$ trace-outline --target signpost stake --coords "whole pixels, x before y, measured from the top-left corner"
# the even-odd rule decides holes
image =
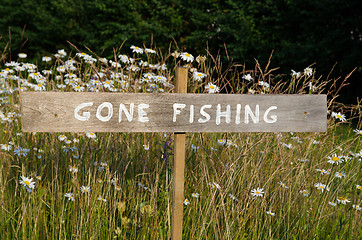
[[[184,180],[185,158],[185,133],[181,133],[177,132],[179,133],[174,133],[175,137],[174,144],[174,154],[173,177],[173,190],[172,211],[171,240],[182,240],[182,230],[183,212],[184,190]],[[187,93],[187,82],[188,68],[179,67],[176,69],[175,90],[176,93]]]

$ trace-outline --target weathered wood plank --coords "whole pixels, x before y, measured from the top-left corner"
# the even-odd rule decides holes
[[[172,93],[156,94],[134,93],[85,93],[63,92],[23,92],[21,96],[22,118],[23,131],[28,132],[287,132],[291,131],[298,132],[318,132],[326,130],[327,101],[325,95],[271,95],[215,94],[192,94]],[[75,111],[78,107],[80,111]]]

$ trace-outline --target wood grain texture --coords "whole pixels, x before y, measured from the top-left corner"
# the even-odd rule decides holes
[[[22,120],[23,131],[28,132],[290,132],[320,132],[326,130],[327,106],[326,95],[271,95],[227,94],[189,94],[175,93],[171,94],[123,93],[94,93],[56,92],[22,92],[21,97]],[[108,122],[102,122],[96,116],[97,107],[105,102],[110,103],[113,107],[113,116]],[[86,121],[77,120],[74,116],[74,110],[80,103],[92,102],[94,106],[82,108],[79,112],[80,116],[85,112],[90,112],[90,119]],[[259,106],[259,122],[255,123],[250,119],[247,125],[244,120],[246,104],[254,113],[257,105]],[[119,123],[119,107],[121,103],[129,110],[130,103],[134,104],[133,119],[130,123],[122,111],[122,121]],[[230,105],[230,121],[228,124],[225,117],[220,118],[220,124],[216,125],[216,111],[219,103],[221,113]],[[147,113],[148,122],[138,122],[138,108],[139,104],[149,104],[149,108],[142,109]],[[265,112],[270,106],[277,106],[277,109],[271,110],[267,116],[276,115],[278,120],[274,123],[267,123],[262,119]],[[210,115],[210,120],[201,124],[198,120],[206,118],[200,112],[200,108],[204,105],[212,106],[203,110]],[[176,122],[173,122],[174,110],[173,103],[185,104],[185,108],[179,109],[181,113],[176,115]],[[240,123],[236,123],[238,103],[240,107]],[[194,109],[194,116],[190,124],[191,104]],[[101,116],[108,116],[107,107],[101,111]]]
[[[185,155],[185,133],[175,133],[174,148],[174,162],[172,178],[173,184],[173,190],[172,213],[172,217],[171,240],[182,240],[183,213],[184,189]],[[188,68],[179,68],[176,69],[175,89],[177,93],[187,93],[187,80]]]

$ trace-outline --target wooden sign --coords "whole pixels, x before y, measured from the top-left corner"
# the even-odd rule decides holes
[[[326,130],[327,106],[326,95],[266,95],[222,94],[200,94],[166,93],[158,94],[136,93],[99,93],[85,92],[81,93],[69,92],[25,92],[21,93],[23,131],[28,132],[291,132],[318,132]]]

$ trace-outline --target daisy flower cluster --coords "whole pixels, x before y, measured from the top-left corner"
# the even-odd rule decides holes
[[[171,91],[173,88],[172,80],[169,76],[170,70],[165,62],[152,62],[157,60],[152,56],[147,58],[150,62],[138,58],[134,58],[124,54],[118,54],[116,59],[99,58],[84,52],[77,52],[74,57],[65,58],[68,56],[66,50],[62,49],[52,56],[55,59],[59,59],[51,69],[39,70],[37,66],[33,64],[24,62],[9,62],[5,64],[6,68],[0,71],[0,75],[1,91],[5,92],[14,90],[27,91],[31,90],[38,91],[54,90],[59,91],[94,92],[102,91],[119,92],[137,91],[140,92],[160,92]],[[144,54],[156,56],[156,51],[149,48],[142,48],[131,45],[132,53],[140,55]],[[203,79],[206,75],[200,72],[194,71],[194,78],[199,81]],[[19,89],[11,89],[9,82],[20,82]],[[52,57],[48,56],[43,56],[41,61],[48,62],[52,61]],[[49,81],[53,79],[55,88],[47,85]]]

